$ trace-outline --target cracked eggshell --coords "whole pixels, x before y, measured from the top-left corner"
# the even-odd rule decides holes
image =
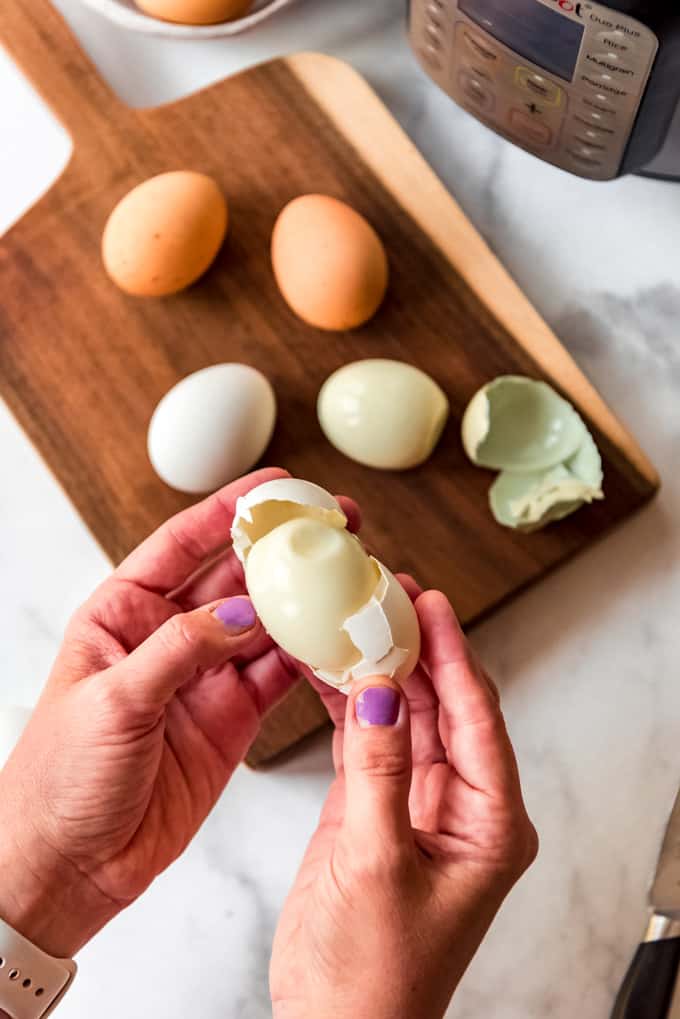
[[[6,705],[0,707],[0,770],[2,769],[18,742],[27,724],[32,712],[27,708]]]
[[[503,471],[523,474],[546,470],[566,461],[578,451],[588,434],[586,427],[574,408],[547,384],[520,376],[501,376],[479,390],[468,405],[462,424],[462,440],[467,455],[477,465]]]
[[[420,629],[415,609],[399,582],[383,565],[365,551],[359,539],[346,530],[346,517],[335,499],[316,485],[292,479],[282,479],[264,484],[238,500],[232,533],[233,546],[245,567],[246,587],[266,631],[289,654],[308,665],[319,678],[347,693],[355,679],[372,675],[386,675],[402,681],[413,671],[420,655]]]
[[[258,541],[279,525],[296,517],[306,517],[320,520],[335,528],[342,529],[346,527],[347,519],[340,505],[334,497],[323,488],[313,483],[293,478],[280,478],[259,485],[237,500],[231,532],[232,545],[240,562],[244,563],[253,544]]]
[[[575,454],[565,462],[546,471],[530,472],[524,474],[504,472],[500,474],[490,489],[489,498],[493,514],[499,523],[512,528],[528,532],[544,527],[549,523],[565,518],[585,504],[604,498],[602,489],[603,475],[601,456],[591,435],[587,432],[585,440]]]

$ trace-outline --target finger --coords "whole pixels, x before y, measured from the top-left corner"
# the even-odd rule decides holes
[[[291,666],[290,660],[282,655],[278,647],[273,647],[265,654],[253,660],[241,670],[240,676],[241,682],[247,689],[258,710],[259,717],[263,718],[301,679],[299,670]]]
[[[348,698],[344,738],[343,758],[346,787],[346,807],[343,831],[352,845],[365,845],[368,832],[372,832],[378,846],[401,847],[412,838],[408,803],[411,778],[411,745],[408,703],[397,684],[386,677],[372,677],[357,685]]]
[[[440,702],[430,678],[420,666],[414,672],[403,684],[403,691],[408,700],[411,729],[412,757],[414,766],[447,762],[446,754],[439,731]]]
[[[266,468],[250,474],[226,486],[207,498],[171,518],[149,537],[121,563],[115,573],[117,577],[134,582],[149,590],[165,594],[180,588],[210,555],[214,554],[229,541],[237,499],[255,487],[265,482],[288,476],[287,472],[277,468]]]
[[[396,578],[407,593],[412,602],[415,602],[419,596],[423,593],[423,590],[414,578],[408,574],[402,573],[397,573]]]
[[[107,681],[122,696],[144,713],[162,711],[178,689],[204,671],[218,668],[246,649],[250,641],[256,639],[262,630],[251,603],[247,598],[234,598],[213,607],[173,616],[123,661],[105,673]]]
[[[440,592],[428,591],[415,602],[422,634],[422,659],[430,674],[433,686],[440,700],[442,712],[442,736],[449,762],[468,785],[487,792],[506,792],[519,786],[515,757],[498,703],[482,674],[477,668],[468,644],[448,600]]]

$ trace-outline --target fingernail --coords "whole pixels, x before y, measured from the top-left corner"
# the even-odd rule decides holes
[[[357,698],[355,707],[357,720],[361,727],[380,726],[392,726],[396,724],[399,715],[400,701],[400,696],[398,692],[389,687],[382,686],[364,689]]]
[[[214,614],[220,621],[228,632],[233,635],[239,635],[253,628],[257,618],[254,608],[250,600],[246,598],[232,598],[222,603],[214,610]]]

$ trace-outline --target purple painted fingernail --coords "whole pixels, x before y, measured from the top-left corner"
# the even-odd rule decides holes
[[[400,703],[400,696],[398,692],[389,687],[382,686],[364,689],[356,699],[356,717],[361,727],[378,726],[392,726],[396,724],[399,715]]]
[[[214,614],[220,621],[228,632],[233,635],[238,635],[246,632],[254,627],[257,617],[253,606],[250,600],[246,598],[232,598],[222,603],[214,610]]]

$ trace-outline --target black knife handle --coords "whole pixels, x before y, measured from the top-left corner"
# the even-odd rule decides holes
[[[673,997],[680,964],[680,936],[640,944],[619,992],[612,1014],[610,1019],[666,1019]]]

